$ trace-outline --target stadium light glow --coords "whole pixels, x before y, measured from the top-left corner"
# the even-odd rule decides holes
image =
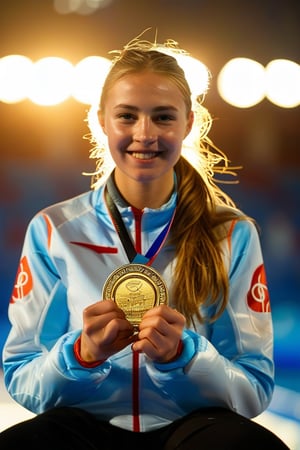
[[[35,62],[33,66],[32,77],[28,94],[28,98],[34,103],[38,105],[47,106],[55,105],[64,101],[70,96],[72,87],[70,81],[72,80],[73,70],[72,64],[63,58],[53,57],[46,57]]]
[[[54,0],[54,8],[57,13],[62,14],[67,14],[74,13],[82,15],[89,15],[95,13],[98,9],[102,9],[108,6],[112,3],[112,0]]]
[[[265,71],[263,66],[259,63],[253,60],[246,58],[234,58],[227,63],[222,69],[219,74],[217,80],[218,91],[221,96],[227,103],[240,108],[249,108],[259,103],[265,97]]]
[[[28,58],[21,55],[9,55],[0,59],[0,101],[7,103],[16,103],[25,99],[28,94],[28,87],[32,78],[33,62]]]
[[[201,95],[206,93],[209,85],[209,78],[210,74],[208,68],[199,60],[191,56],[180,53],[176,54],[173,50],[166,47],[162,47],[158,46],[157,49],[162,52],[170,55],[176,58],[177,62],[184,71],[185,75],[191,90],[193,98]]]
[[[62,58],[54,57],[46,57],[34,62],[22,55],[8,55],[0,58],[0,102],[7,103],[17,103],[27,98],[36,104],[46,106],[56,105],[71,97],[82,104],[93,105],[98,102],[104,80],[111,66],[111,61],[107,58],[100,56],[89,56],[84,58],[75,65]],[[228,61],[221,70],[217,78],[217,89],[224,101],[238,108],[248,108],[257,104],[265,98],[277,106],[284,108],[293,108],[300,105],[300,66],[295,62],[285,59],[277,59],[269,63],[265,68],[259,62],[246,58],[239,57]],[[210,73],[206,66],[200,61],[190,56],[179,53],[175,56],[185,73],[192,92],[192,100],[206,93],[210,80]],[[161,51],[168,52],[167,48]]]
[[[96,102],[99,102],[102,86],[111,64],[110,60],[106,58],[98,56],[90,56],[83,59],[74,67],[73,80],[72,96],[79,102],[90,105]]]
[[[300,65],[292,61],[284,59],[278,59],[270,62],[266,68],[266,97],[275,105],[285,108],[290,108],[297,107],[300,103]]]

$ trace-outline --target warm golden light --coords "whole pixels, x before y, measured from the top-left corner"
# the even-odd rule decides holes
[[[234,58],[227,63],[220,72],[217,81],[218,89],[221,96],[225,101],[234,106],[242,108],[246,108],[251,107],[259,103],[265,97],[265,71],[263,66],[256,61],[246,58]]]
[[[31,80],[33,63],[29,58],[21,55],[9,55],[0,59],[0,101],[7,103],[16,103],[26,99],[28,92],[28,85]]]
[[[208,88],[209,84],[209,78],[210,74],[206,66],[200,61],[190,56],[179,55],[177,55],[177,60],[179,64],[183,69],[185,73],[186,78],[189,84],[192,94],[196,97],[200,95],[205,94]]]
[[[81,60],[74,66],[68,61],[62,58],[54,57],[45,57],[33,63],[28,57],[21,55],[10,55],[0,58],[0,101],[6,103],[17,103],[27,98],[36,104],[44,106],[56,105],[71,97],[82,104],[98,106],[99,100],[103,83],[111,65],[111,60],[101,56],[89,56]],[[300,104],[300,66],[295,62],[285,59],[278,59],[270,62],[265,68],[259,63],[251,59],[239,57],[228,61],[221,70],[217,78],[217,86],[220,96],[228,103],[239,108],[248,108],[257,104],[265,98],[276,105],[283,108],[294,108]],[[192,100],[206,93],[210,80],[210,72],[202,62],[184,53],[177,53],[170,49],[158,46],[158,50],[174,55],[184,71],[192,93]]]
[[[193,98],[205,94],[208,88],[209,84],[209,80],[210,74],[207,67],[199,60],[183,53],[177,53],[171,48],[157,46],[157,49],[163,53],[165,53],[175,57],[178,63],[185,73],[185,76],[189,84],[192,94]]]
[[[269,100],[276,105],[285,108],[290,108],[297,107],[300,103],[300,65],[292,61],[284,59],[278,59],[270,62],[266,68],[266,95]]]
[[[72,87],[71,82],[74,68],[71,63],[61,58],[55,57],[45,57],[34,63],[28,98],[35,104],[47,106],[58,104],[64,101],[70,96]]]
[[[89,15],[95,13],[99,9],[105,8],[111,4],[113,0],[54,0],[54,8],[57,13],[62,14],[67,14],[74,13],[82,15]]]
[[[79,102],[90,105],[95,103],[99,103],[100,93],[106,76],[111,65],[111,61],[106,58],[98,56],[89,56],[80,61],[74,68],[72,96]]]

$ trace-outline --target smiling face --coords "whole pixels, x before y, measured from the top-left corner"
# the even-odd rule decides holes
[[[173,183],[173,168],[181,154],[182,141],[191,129],[193,118],[192,112],[188,111],[181,92],[174,82],[165,76],[149,71],[125,75],[112,86],[106,98],[104,114],[99,116],[101,125],[108,138],[108,142],[111,154],[116,164],[116,178],[122,186],[133,181],[147,184],[159,181],[163,183],[169,182]]]

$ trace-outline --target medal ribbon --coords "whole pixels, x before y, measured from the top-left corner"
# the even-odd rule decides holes
[[[139,263],[148,265],[152,265],[151,264],[159,252],[163,245],[167,237],[171,227],[173,221],[175,216],[176,209],[175,207],[171,218],[152,244],[148,250],[145,255],[138,253],[135,248],[131,238],[124,224],[123,220],[119,211],[107,189],[105,189],[105,200],[111,216],[113,222],[120,239],[125,250],[130,263]]]
[[[113,174],[109,179],[104,194],[105,200],[113,223],[128,257],[130,263],[140,263],[150,266],[162,247],[167,237],[174,219],[176,210],[175,206],[172,217],[154,241],[148,250],[145,255],[138,253],[124,223],[121,215],[111,195],[116,199],[119,194],[113,181]],[[133,389],[132,393],[133,411],[133,430],[136,432],[140,431],[139,410],[139,353],[134,351],[133,352],[133,367],[132,378]],[[176,177],[174,172],[175,187],[176,185]]]

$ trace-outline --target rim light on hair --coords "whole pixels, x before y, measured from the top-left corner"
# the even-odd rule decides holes
[[[215,182],[214,177],[215,173],[227,174],[235,176],[236,167],[229,169],[227,156],[211,142],[207,136],[212,124],[211,115],[202,103],[209,86],[210,74],[206,66],[196,59],[192,57],[184,50],[180,48],[177,42],[169,39],[163,44],[153,43],[146,40],[140,40],[140,35],[131,41],[121,50],[116,50],[109,52],[114,55],[111,68],[121,59],[125,52],[130,50],[145,51],[157,51],[168,55],[176,59],[178,64],[183,71],[191,93],[191,103],[194,114],[194,121],[193,126],[189,134],[183,142],[182,151],[182,155],[195,169],[199,173],[206,183],[214,189]],[[99,102],[98,98],[96,103],[92,104],[87,116],[87,120],[91,133],[85,136],[93,146],[90,152],[90,158],[96,159],[96,170],[92,173],[83,173],[92,177],[91,183],[91,187],[96,189],[102,185],[108,177],[115,165],[110,153],[107,138],[103,132],[98,120]]]

